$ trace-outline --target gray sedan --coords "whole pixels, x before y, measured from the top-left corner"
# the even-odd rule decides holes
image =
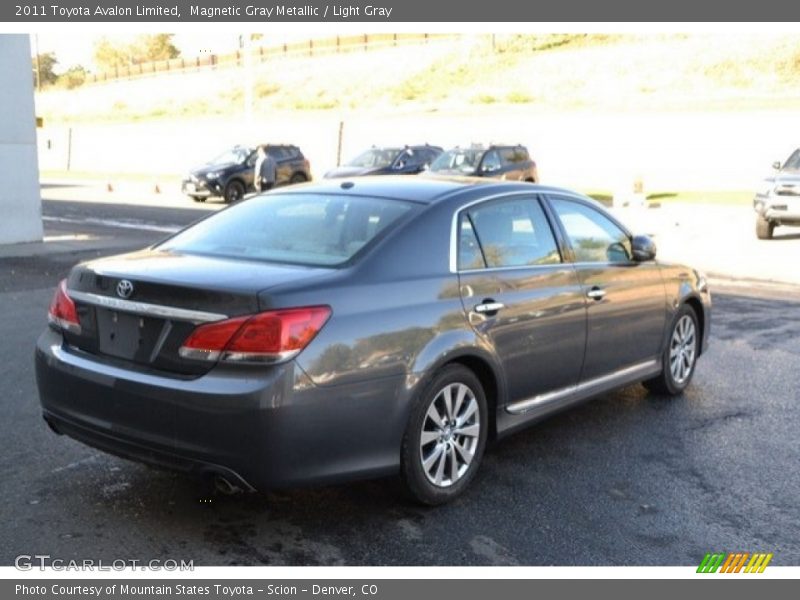
[[[711,300],[705,279],[690,267],[657,263],[654,244],[646,237],[633,235],[593,200],[565,189],[493,180],[380,177],[304,185],[271,192],[224,209],[144,251],[78,264],[58,286],[49,311],[49,325],[36,344],[36,372],[44,418],[54,431],[111,453],[139,461],[212,477],[222,491],[251,490],[399,474],[412,498],[431,505],[460,495],[476,475],[486,444],[567,407],[623,385],[642,382],[657,395],[679,395],[691,381],[697,360],[708,344]]]

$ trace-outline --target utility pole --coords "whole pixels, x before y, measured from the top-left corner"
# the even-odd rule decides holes
[[[244,86],[244,102],[245,124],[249,131],[252,125],[253,117],[253,92],[254,80],[253,67],[252,44],[252,33],[247,33],[242,35],[243,62],[245,71]]]
[[[38,34],[34,34],[35,56],[36,83],[37,92],[41,92],[41,83],[40,62],[39,49],[38,38]]]

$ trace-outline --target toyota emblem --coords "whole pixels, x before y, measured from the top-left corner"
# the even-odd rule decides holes
[[[124,299],[128,298],[133,294],[134,288],[132,282],[126,279],[124,279],[119,281],[116,287],[116,291],[118,296]]]

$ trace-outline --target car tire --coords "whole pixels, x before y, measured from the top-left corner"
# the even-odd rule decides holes
[[[697,315],[691,306],[684,304],[677,312],[669,330],[669,334],[662,358],[662,372],[657,376],[642,383],[650,391],[657,394],[673,396],[680,395],[690,383],[693,376],[700,349],[700,332]]]
[[[291,177],[289,181],[289,184],[295,184],[304,183],[307,181],[307,177],[302,173],[296,173],[291,176]]]
[[[243,198],[245,193],[245,188],[242,182],[238,180],[233,180],[227,184],[224,190],[223,198],[225,203],[229,204],[237,202]]]
[[[191,196],[192,200],[195,202],[202,203],[206,201],[206,198],[202,196]]]
[[[489,425],[486,397],[480,382],[473,372],[461,365],[450,365],[438,372],[416,397],[403,439],[401,450],[401,478],[405,489],[411,498],[420,503],[431,506],[446,503],[463,493],[477,472],[485,447]]]
[[[760,216],[756,220],[756,234],[758,239],[767,240],[772,239],[775,225],[774,223]]]

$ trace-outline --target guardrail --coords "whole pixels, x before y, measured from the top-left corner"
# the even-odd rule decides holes
[[[389,34],[380,33],[345,36],[336,36],[331,38],[315,39],[272,46],[254,46],[250,49],[252,64],[260,64],[274,58],[291,58],[359,51],[367,51],[402,45],[423,44],[433,41],[459,38],[457,34],[400,33]],[[87,75],[85,84],[109,82],[171,72],[192,72],[201,70],[230,68],[244,66],[247,59],[245,49],[226,54],[211,54],[189,58],[180,57],[174,59],[141,63],[117,67],[113,69]]]

